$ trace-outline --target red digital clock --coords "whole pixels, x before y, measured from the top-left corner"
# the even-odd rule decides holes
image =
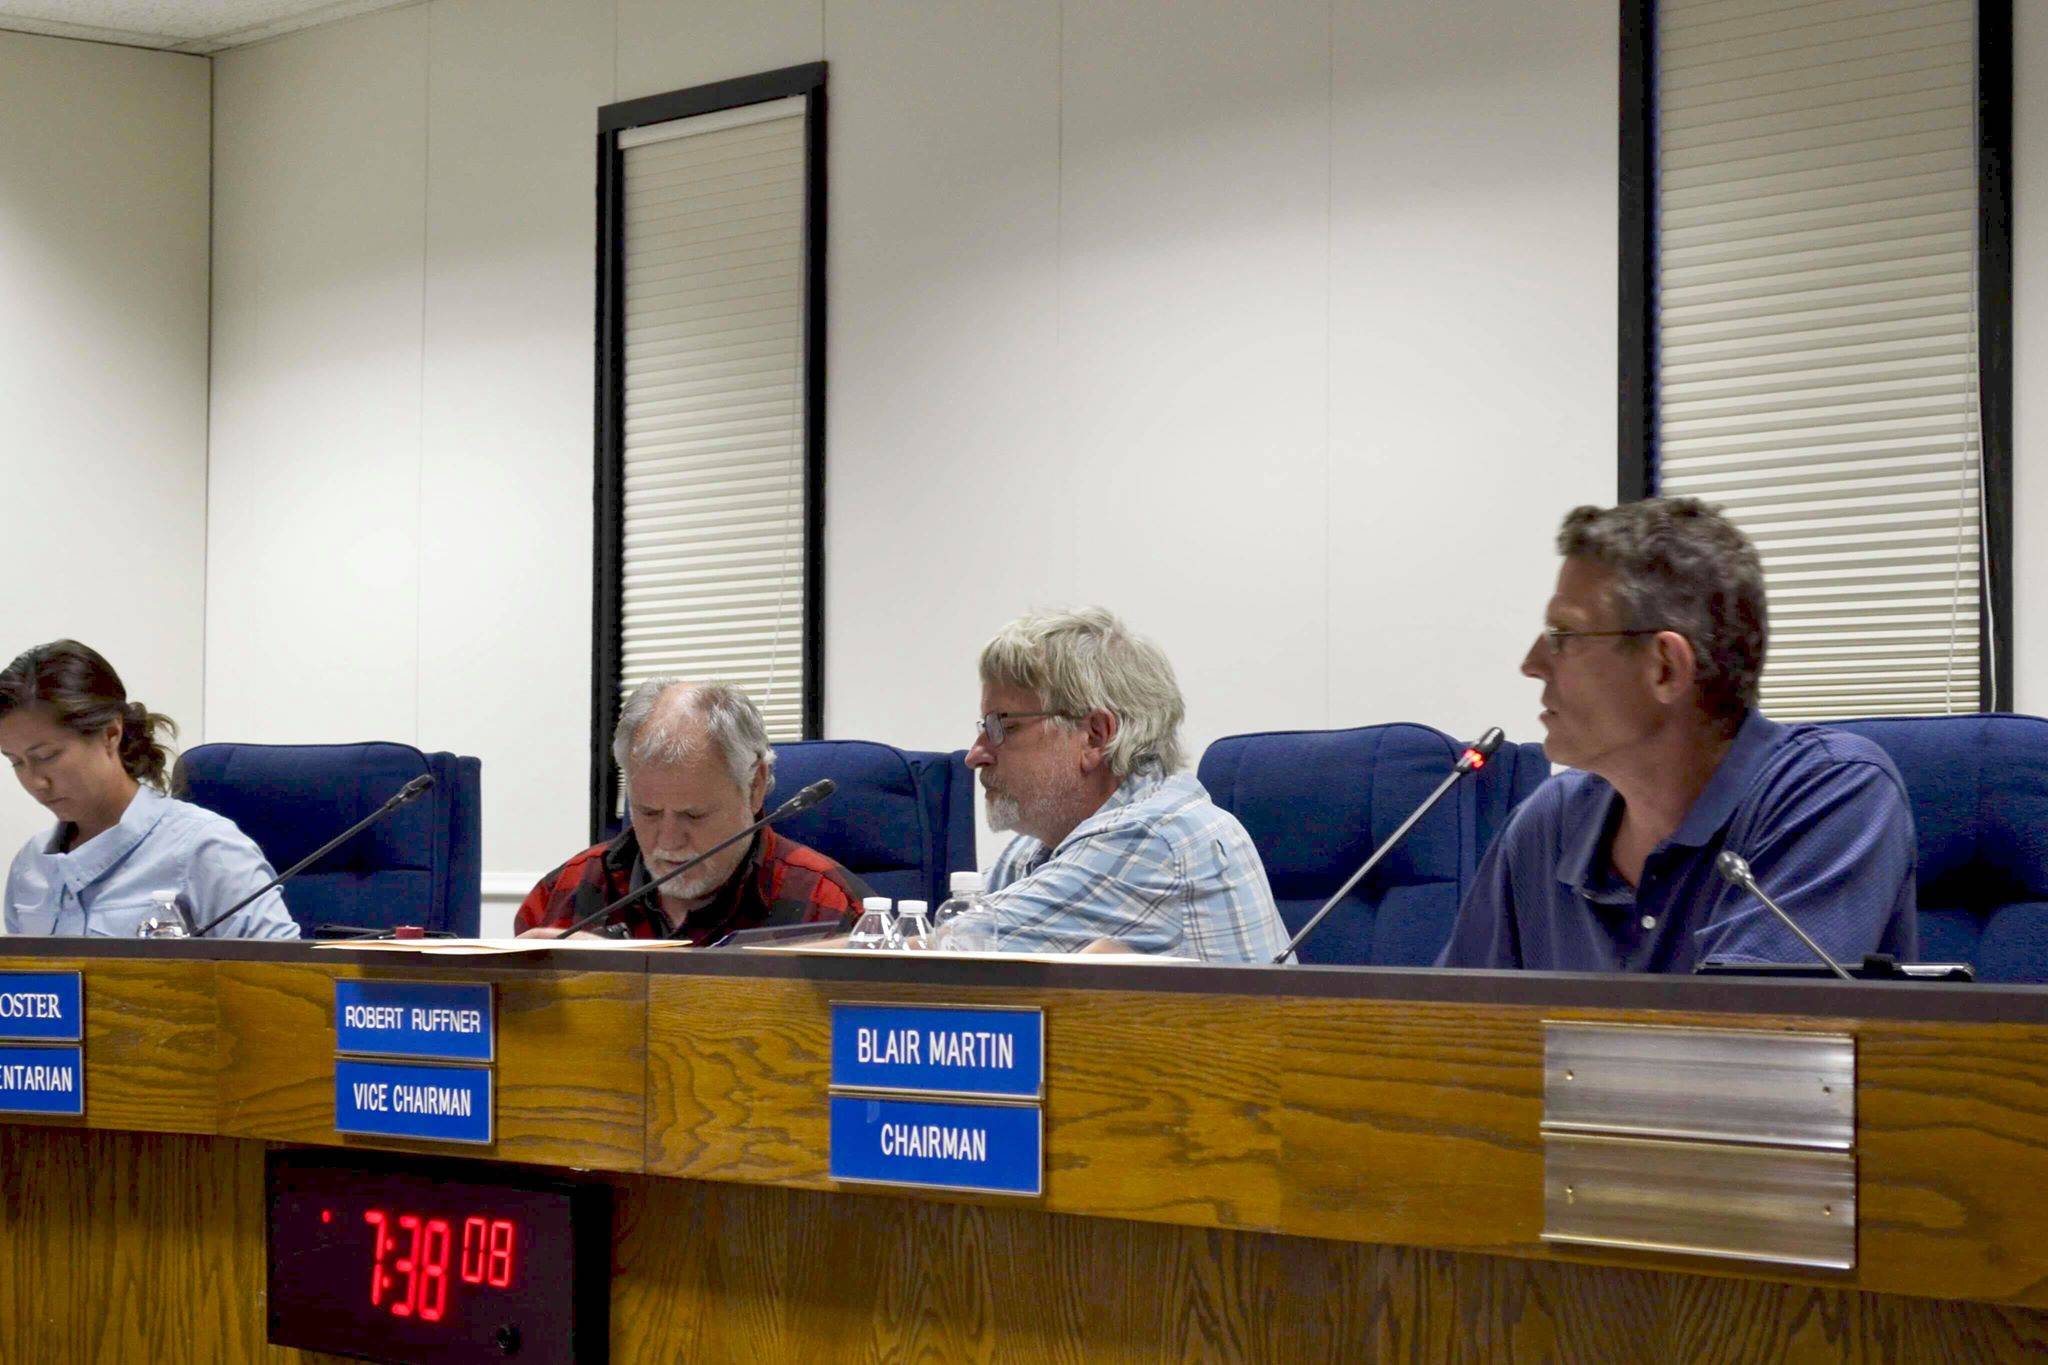
[[[423,1161],[353,1153],[279,1151],[268,1162],[269,1339],[271,1343],[399,1363],[520,1361],[584,1365],[605,1360],[608,1317],[609,1190],[553,1181],[480,1163]]]

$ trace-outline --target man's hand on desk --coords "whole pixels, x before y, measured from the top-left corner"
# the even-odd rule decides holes
[[[1116,954],[1127,955],[1136,951],[1121,941],[1111,938],[1098,938],[1077,951],[1083,954]]]

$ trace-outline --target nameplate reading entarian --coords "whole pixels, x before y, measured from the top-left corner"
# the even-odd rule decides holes
[[[876,1092],[1032,1100],[1042,1096],[1044,1072],[1044,1015],[1040,1009],[833,1003],[830,1086]]]
[[[82,1116],[84,1112],[84,1079],[81,1046],[0,1046],[0,1112],[22,1114]]]
[[[1037,1105],[987,1104],[833,1095],[830,1099],[830,1175],[837,1180],[947,1190],[1038,1196],[1042,1187],[1042,1112]]]
[[[367,980],[338,980],[334,983],[336,1051],[350,1054],[490,1064],[494,1059],[493,987],[488,983],[449,983]]]
[[[81,974],[76,972],[35,973],[13,972],[0,973],[0,1040],[35,1042],[79,1042],[83,1039]]]
[[[488,1145],[492,1140],[492,1072],[482,1068],[417,1065],[345,1059],[335,1061],[334,1080],[335,1129],[338,1133]]]

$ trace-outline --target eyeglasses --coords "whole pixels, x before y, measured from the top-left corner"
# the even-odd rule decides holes
[[[1008,722],[1040,718],[1080,719],[1072,714],[1053,711],[1032,712],[988,712],[977,720],[977,730],[991,748],[1000,747],[1009,732]]]
[[[1541,632],[1548,645],[1552,657],[1562,657],[1566,652],[1567,643],[1572,639],[1652,636],[1663,633],[1663,628],[1653,628],[1601,631],[1582,631],[1551,627]]]

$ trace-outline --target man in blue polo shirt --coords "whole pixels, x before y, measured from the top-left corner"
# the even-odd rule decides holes
[[[1545,626],[1521,667],[1541,684],[1547,755],[1575,770],[1551,778],[1520,807],[1483,859],[1438,965],[1455,967],[1690,972],[1703,961],[1806,963],[1813,956],[1755,897],[1722,881],[1714,867],[1723,849],[1745,857],[1759,885],[1835,959],[1856,962],[1872,951],[1911,961],[1916,952],[1915,839],[1901,777],[1881,749],[1861,737],[1816,726],[1774,724],[1757,711],[1758,681],[1768,640],[1764,582],[1755,547],[1717,511],[1689,498],[1578,508],[1566,517],[1556,540],[1563,560]]]

